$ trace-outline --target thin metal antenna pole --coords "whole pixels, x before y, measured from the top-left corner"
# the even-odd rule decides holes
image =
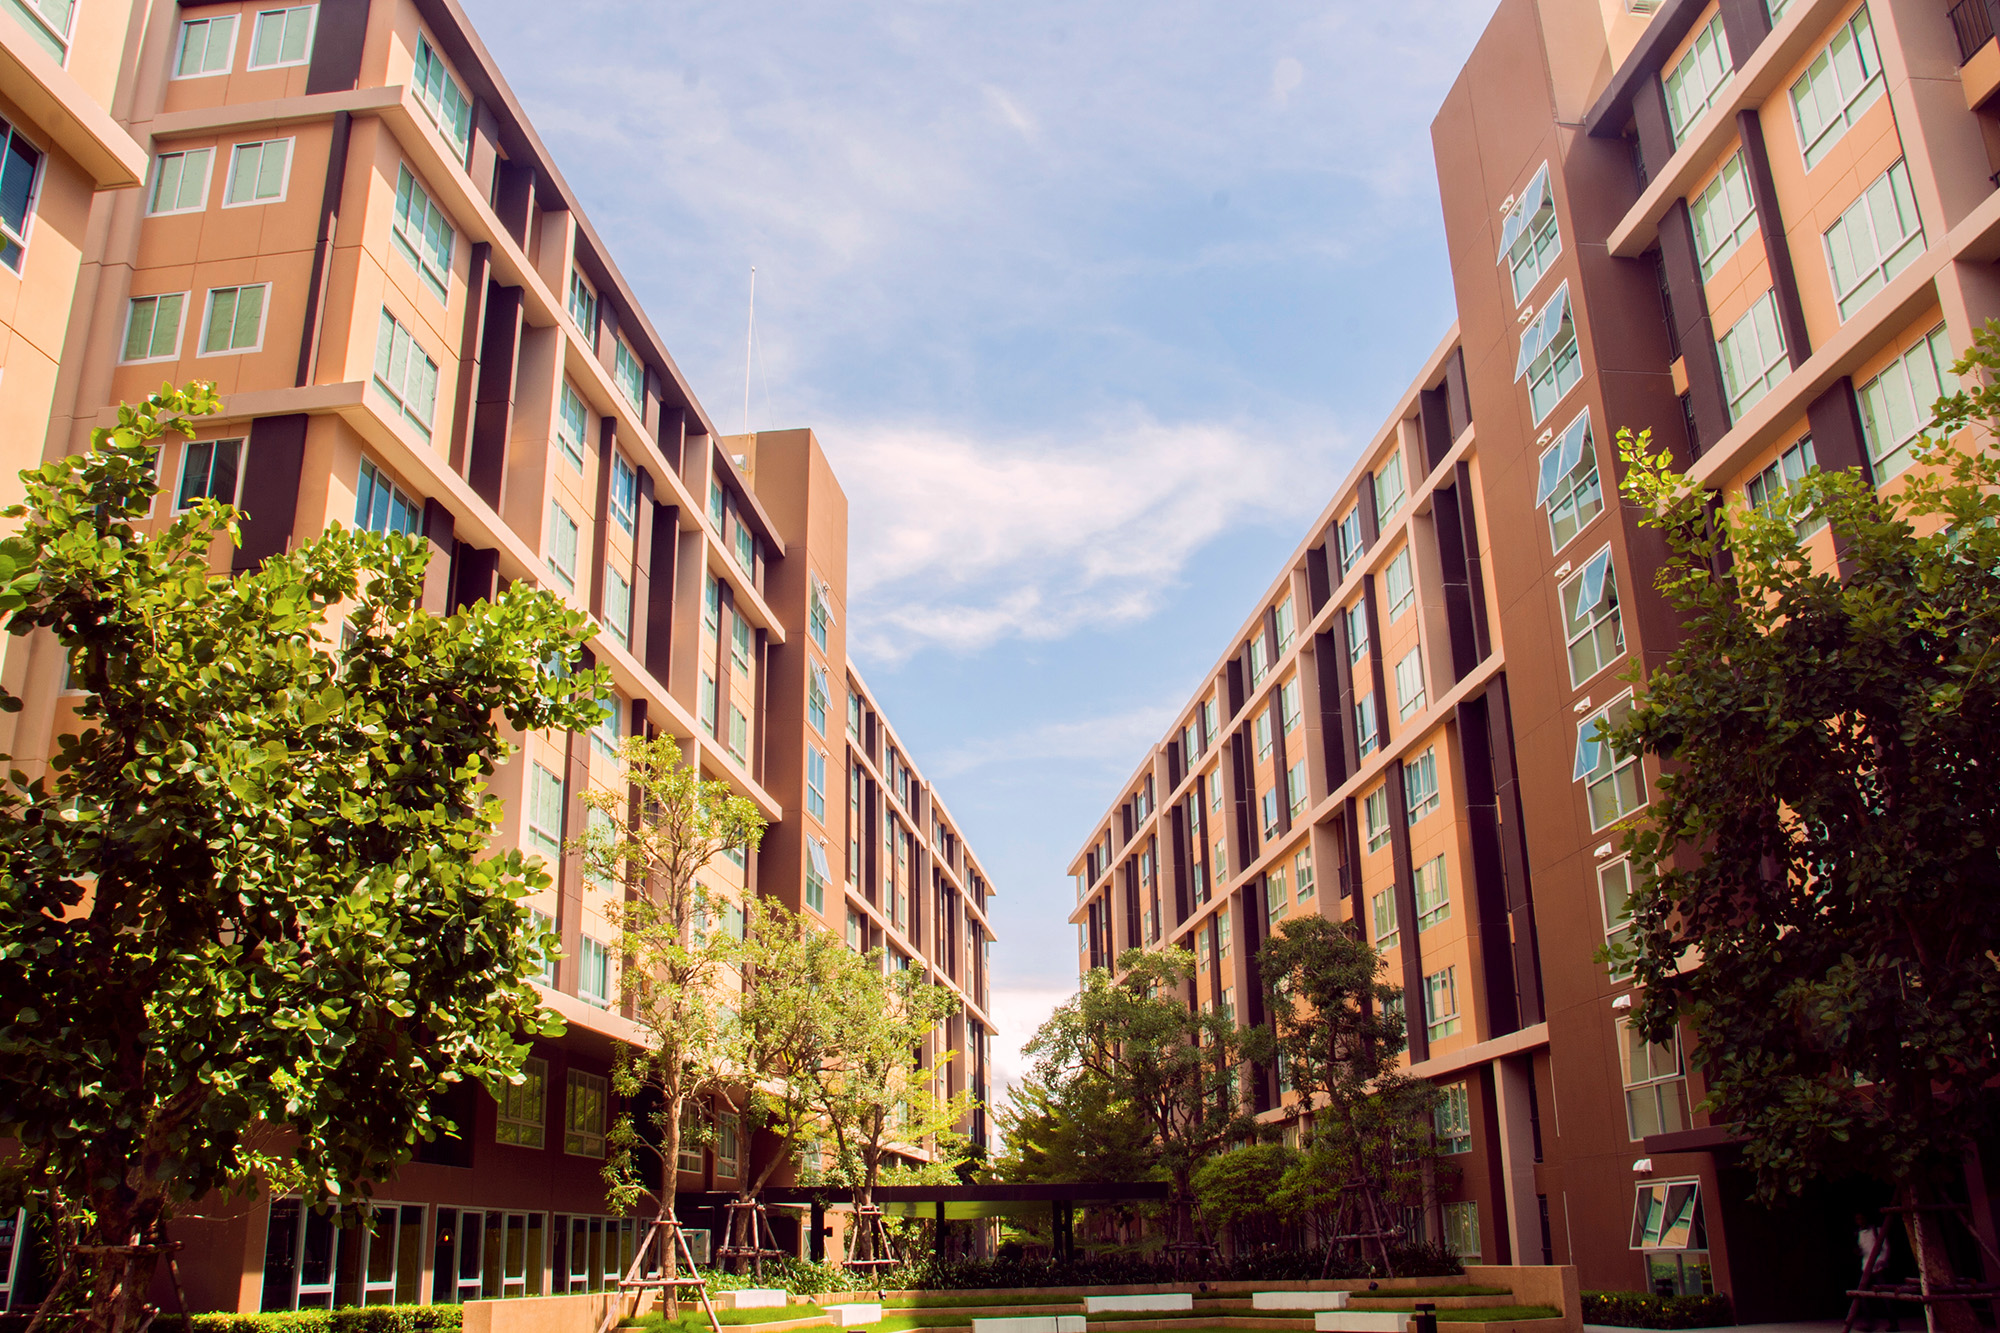
[[[746,333],[746,353],[743,421],[743,434],[750,434],[750,400],[752,349],[754,342],[754,311],[755,267],[750,268],[749,315]]]

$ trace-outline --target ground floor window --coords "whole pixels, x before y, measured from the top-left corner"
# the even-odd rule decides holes
[[[272,1204],[268,1225],[261,1308],[265,1311],[411,1303],[421,1300],[422,1240],[426,1209],[421,1206],[378,1201],[366,1219],[352,1218],[346,1226],[336,1212],[314,1210],[299,1198],[277,1200]]]
[[[1476,1201],[1463,1201],[1443,1204],[1443,1223],[1444,1237],[1447,1248],[1462,1260],[1477,1263],[1481,1254],[1478,1208]]]
[[[555,1250],[552,1258],[553,1294],[599,1291],[615,1286],[636,1257],[640,1223],[633,1219],[558,1214],[553,1232]]]
[[[1637,1186],[1629,1247],[1641,1253],[1647,1291],[1659,1295],[1705,1294],[1713,1291],[1711,1266],[1698,1180],[1646,1181]]]
[[[432,1303],[461,1303],[468,1300],[541,1295],[547,1248],[544,1214],[440,1207],[437,1211],[433,1260]]]
[[[17,1274],[21,1266],[21,1255],[26,1243],[26,1210],[17,1210],[13,1215],[0,1215],[0,1312],[12,1308],[12,1300],[17,1281]]]

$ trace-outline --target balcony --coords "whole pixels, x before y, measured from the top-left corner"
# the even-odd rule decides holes
[[[2000,30],[2000,0],[1961,0],[1948,11],[1960,53],[1960,76],[1967,109],[1977,110],[1987,105],[2000,90],[2000,44],[1995,41],[1996,30]]]

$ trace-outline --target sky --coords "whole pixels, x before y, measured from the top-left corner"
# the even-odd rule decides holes
[[[995,1056],[1000,1082],[1019,1072],[1018,1045],[1077,982],[1071,861],[1146,749],[1173,721],[1453,317],[1429,126],[1494,0],[1221,3],[1217,0],[841,0],[465,0],[472,19],[710,416],[733,434],[750,429],[814,428],[850,499],[849,651],[993,880]],[[756,267],[756,339],[745,377],[751,267]]]

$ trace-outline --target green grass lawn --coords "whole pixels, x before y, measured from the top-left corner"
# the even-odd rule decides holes
[[[1439,1322],[1500,1322],[1558,1318],[1560,1311],[1546,1305],[1514,1305],[1437,1311]],[[889,1316],[877,1323],[862,1327],[869,1333],[906,1333],[910,1329],[930,1327],[969,1327],[974,1316],[951,1313],[948,1306],[935,1313],[920,1309],[911,1314]],[[691,1310],[684,1310],[678,1320],[668,1321],[663,1314],[655,1313],[621,1325],[651,1333],[704,1333],[708,1324],[698,1304]],[[717,1312],[723,1325],[752,1325],[814,1315],[812,1307],[791,1307],[787,1310],[762,1310]],[[1127,1314],[1091,1317],[1094,1323],[1162,1317],[1160,1312],[1134,1312]],[[1487,1289],[1471,1290],[1462,1287],[1429,1289],[1428,1295],[1499,1294]],[[1224,1329],[1201,1328],[1176,1331],[1180,1333],[1233,1333]],[[1275,1317],[1299,1317],[1278,1313]],[[1400,1297],[1411,1293],[1395,1293]]]
[[[1076,1296],[1020,1291],[1000,1296],[946,1292],[928,1293],[921,1296],[891,1298],[884,1302],[886,1308],[946,1308],[972,1306],[1014,1307],[1053,1304],[1081,1304],[1082,1297]]]

